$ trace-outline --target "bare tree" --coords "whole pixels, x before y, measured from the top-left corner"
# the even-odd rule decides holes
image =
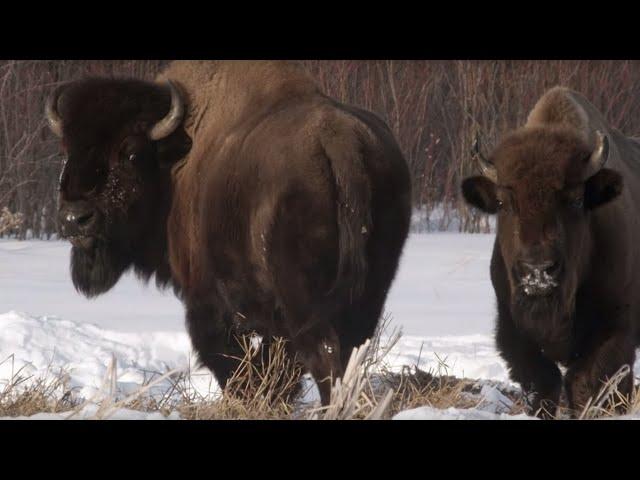
[[[546,89],[561,83],[582,92],[598,107],[612,124],[630,136],[640,131],[640,61],[357,61],[353,60],[327,61],[302,61],[328,94],[342,101],[364,107],[379,114],[393,130],[408,160],[414,183],[413,201],[417,211],[428,221],[423,224],[424,229],[456,229],[472,232],[489,230],[488,218],[468,209],[460,199],[459,186],[461,179],[474,171],[470,150],[473,137],[479,132],[488,146],[496,142],[503,133],[523,123],[529,110]],[[60,83],[87,76],[130,76],[151,80],[166,62],[153,60],[138,61],[0,61],[0,206],[13,214],[21,214],[22,222],[1,234],[26,238],[30,236],[47,238],[56,232],[55,212],[57,183],[62,161],[56,138],[47,130],[43,117],[43,107],[46,96]]]

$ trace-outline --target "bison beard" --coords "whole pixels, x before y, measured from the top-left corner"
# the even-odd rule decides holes
[[[76,289],[87,297],[91,298],[104,293],[114,286],[130,264],[123,253],[119,251],[111,245],[107,245],[104,241],[100,240],[90,250],[73,247],[71,253],[71,273],[73,283]]]
[[[520,290],[516,294],[512,306],[513,317],[517,326],[543,347],[548,356],[558,361],[565,361],[570,353],[568,349],[572,331],[572,309],[567,306],[575,303],[562,293],[562,288],[558,288],[546,296],[532,298]]]

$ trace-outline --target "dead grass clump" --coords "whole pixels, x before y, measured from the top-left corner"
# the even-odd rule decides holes
[[[406,366],[398,373],[387,372],[384,380],[391,385],[395,392],[391,408],[393,414],[399,413],[400,411],[424,406],[428,406],[440,409],[446,409],[451,407],[462,408],[473,408],[477,406],[478,402],[477,398],[465,394],[473,385],[474,381],[448,376],[435,376],[416,367],[412,368]]]
[[[581,412],[575,412],[577,418],[582,420],[584,419],[609,418],[621,415],[632,415],[640,413],[640,385],[635,385],[630,396],[623,394],[619,389],[621,382],[625,380],[631,371],[630,365],[624,365],[610,378],[603,384],[598,394],[589,400]]]
[[[68,374],[61,370],[55,375],[51,373],[50,369],[41,377],[35,378],[24,373],[25,366],[12,373],[11,378],[7,380],[0,392],[0,417],[9,417],[30,416],[40,413],[59,413],[74,407],[77,403],[68,384]],[[13,355],[8,358],[13,362]]]
[[[481,408],[486,401],[482,392],[484,387],[493,387],[510,401],[500,407],[503,412],[512,415],[516,415],[525,412],[526,406],[520,391],[492,381],[482,381],[452,376],[442,372],[440,366],[437,373],[426,372],[415,366],[411,367],[406,366],[396,373],[387,371],[384,375],[384,380],[395,392],[389,414],[394,415],[404,410],[427,406],[439,409],[455,408],[460,409]]]
[[[307,414],[308,419],[336,420],[359,419],[381,419],[386,411],[393,395],[393,391],[389,388],[380,396],[372,381],[370,367],[373,365],[366,360],[370,359],[371,343],[368,339],[361,347],[354,348],[343,377],[335,380],[332,387],[329,405],[312,409]]]
[[[255,337],[245,336],[238,338],[244,354],[237,369],[217,398],[209,401],[196,401],[191,397],[183,396],[184,401],[176,408],[184,419],[282,419],[291,418],[295,408],[295,399],[300,390],[300,381],[302,377],[302,367],[287,352],[285,339],[277,338],[267,345],[255,345]]]
[[[305,418],[316,420],[347,420],[351,419],[374,420],[390,418],[388,411],[396,392],[381,380],[381,373],[389,368],[386,359],[389,353],[397,343],[402,334],[400,329],[389,330],[391,316],[387,313],[382,318],[371,338],[358,348],[354,348],[342,378],[336,379],[332,387],[329,406],[310,408],[305,412]]]

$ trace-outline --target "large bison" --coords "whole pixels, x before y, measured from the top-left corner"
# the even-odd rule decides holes
[[[476,151],[483,176],[468,177],[461,186],[466,202],[486,212],[497,215],[497,232],[491,263],[491,278],[497,299],[496,345],[508,366],[513,380],[519,382],[531,400],[531,407],[543,417],[555,414],[562,388],[562,376],[557,364],[567,367],[564,382],[569,405],[573,411],[584,407],[590,397],[597,394],[603,383],[626,364],[633,368],[636,347],[640,342],[640,143],[610,127],[595,107],[579,94],[566,88],[557,87],[548,91],[531,111],[525,126],[506,136],[488,157]],[[621,393],[629,394],[634,383],[631,373],[620,384]]]
[[[243,355],[236,335],[252,329],[267,339],[276,336],[287,338],[290,349],[318,381],[323,404],[329,400],[330,379],[341,375],[352,349],[373,334],[398,264],[410,222],[410,179],[407,164],[389,128],[374,114],[327,98],[301,66],[290,62],[206,61],[173,63],[153,82],[130,79],[86,79],[62,86],[47,100],[46,113],[51,128],[61,139],[67,158],[60,180],[59,219],[62,235],[71,241],[71,274],[75,287],[89,298],[110,290],[128,268],[147,280],[154,275],[158,285],[172,285],[185,304],[187,329],[200,359],[224,386]]]

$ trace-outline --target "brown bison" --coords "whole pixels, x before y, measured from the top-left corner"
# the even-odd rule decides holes
[[[48,100],[46,110],[50,127],[62,140],[67,159],[60,178],[59,219],[62,235],[71,240],[71,275],[76,288],[89,298],[108,291],[129,268],[146,280],[154,275],[158,285],[172,285],[186,306],[186,324],[197,354],[223,387],[243,355],[236,335],[252,330],[262,335],[265,342],[276,336],[287,338],[290,350],[317,379],[324,404],[329,400],[330,378],[340,377],[353,347],[359,345],[374,333],[408,233],[411,200],[409,170],[388,126],[372,113],[336,102],[323,94],[305,70],[292,62],[201,62],[174,62],[153,82],[125,79],[86,79],[62,86]]]
[[[497,214],[497,232],[491,263],[491,278],[497,299],[497,346],[508,365],[512,379],[520,383],[530,400],[532,409],[543,416],[555,415],[562,388],[562,376],[557,364],[566,366],[565,386],[570,408],[579,410],[598,392],[604,382],[626,364],[633,368],[636,347],[640,339],[640,143],[610,127],[595,107],[579,94],[566,88],[557,87],[548,91],[532,110],[524,127],[508,134],[487,158],[476,151],[483,176],[468,177],[461,186],[466,202],[488,213]],[[634,378],[629,374],[619,386],[623,393],[630,394]]]

